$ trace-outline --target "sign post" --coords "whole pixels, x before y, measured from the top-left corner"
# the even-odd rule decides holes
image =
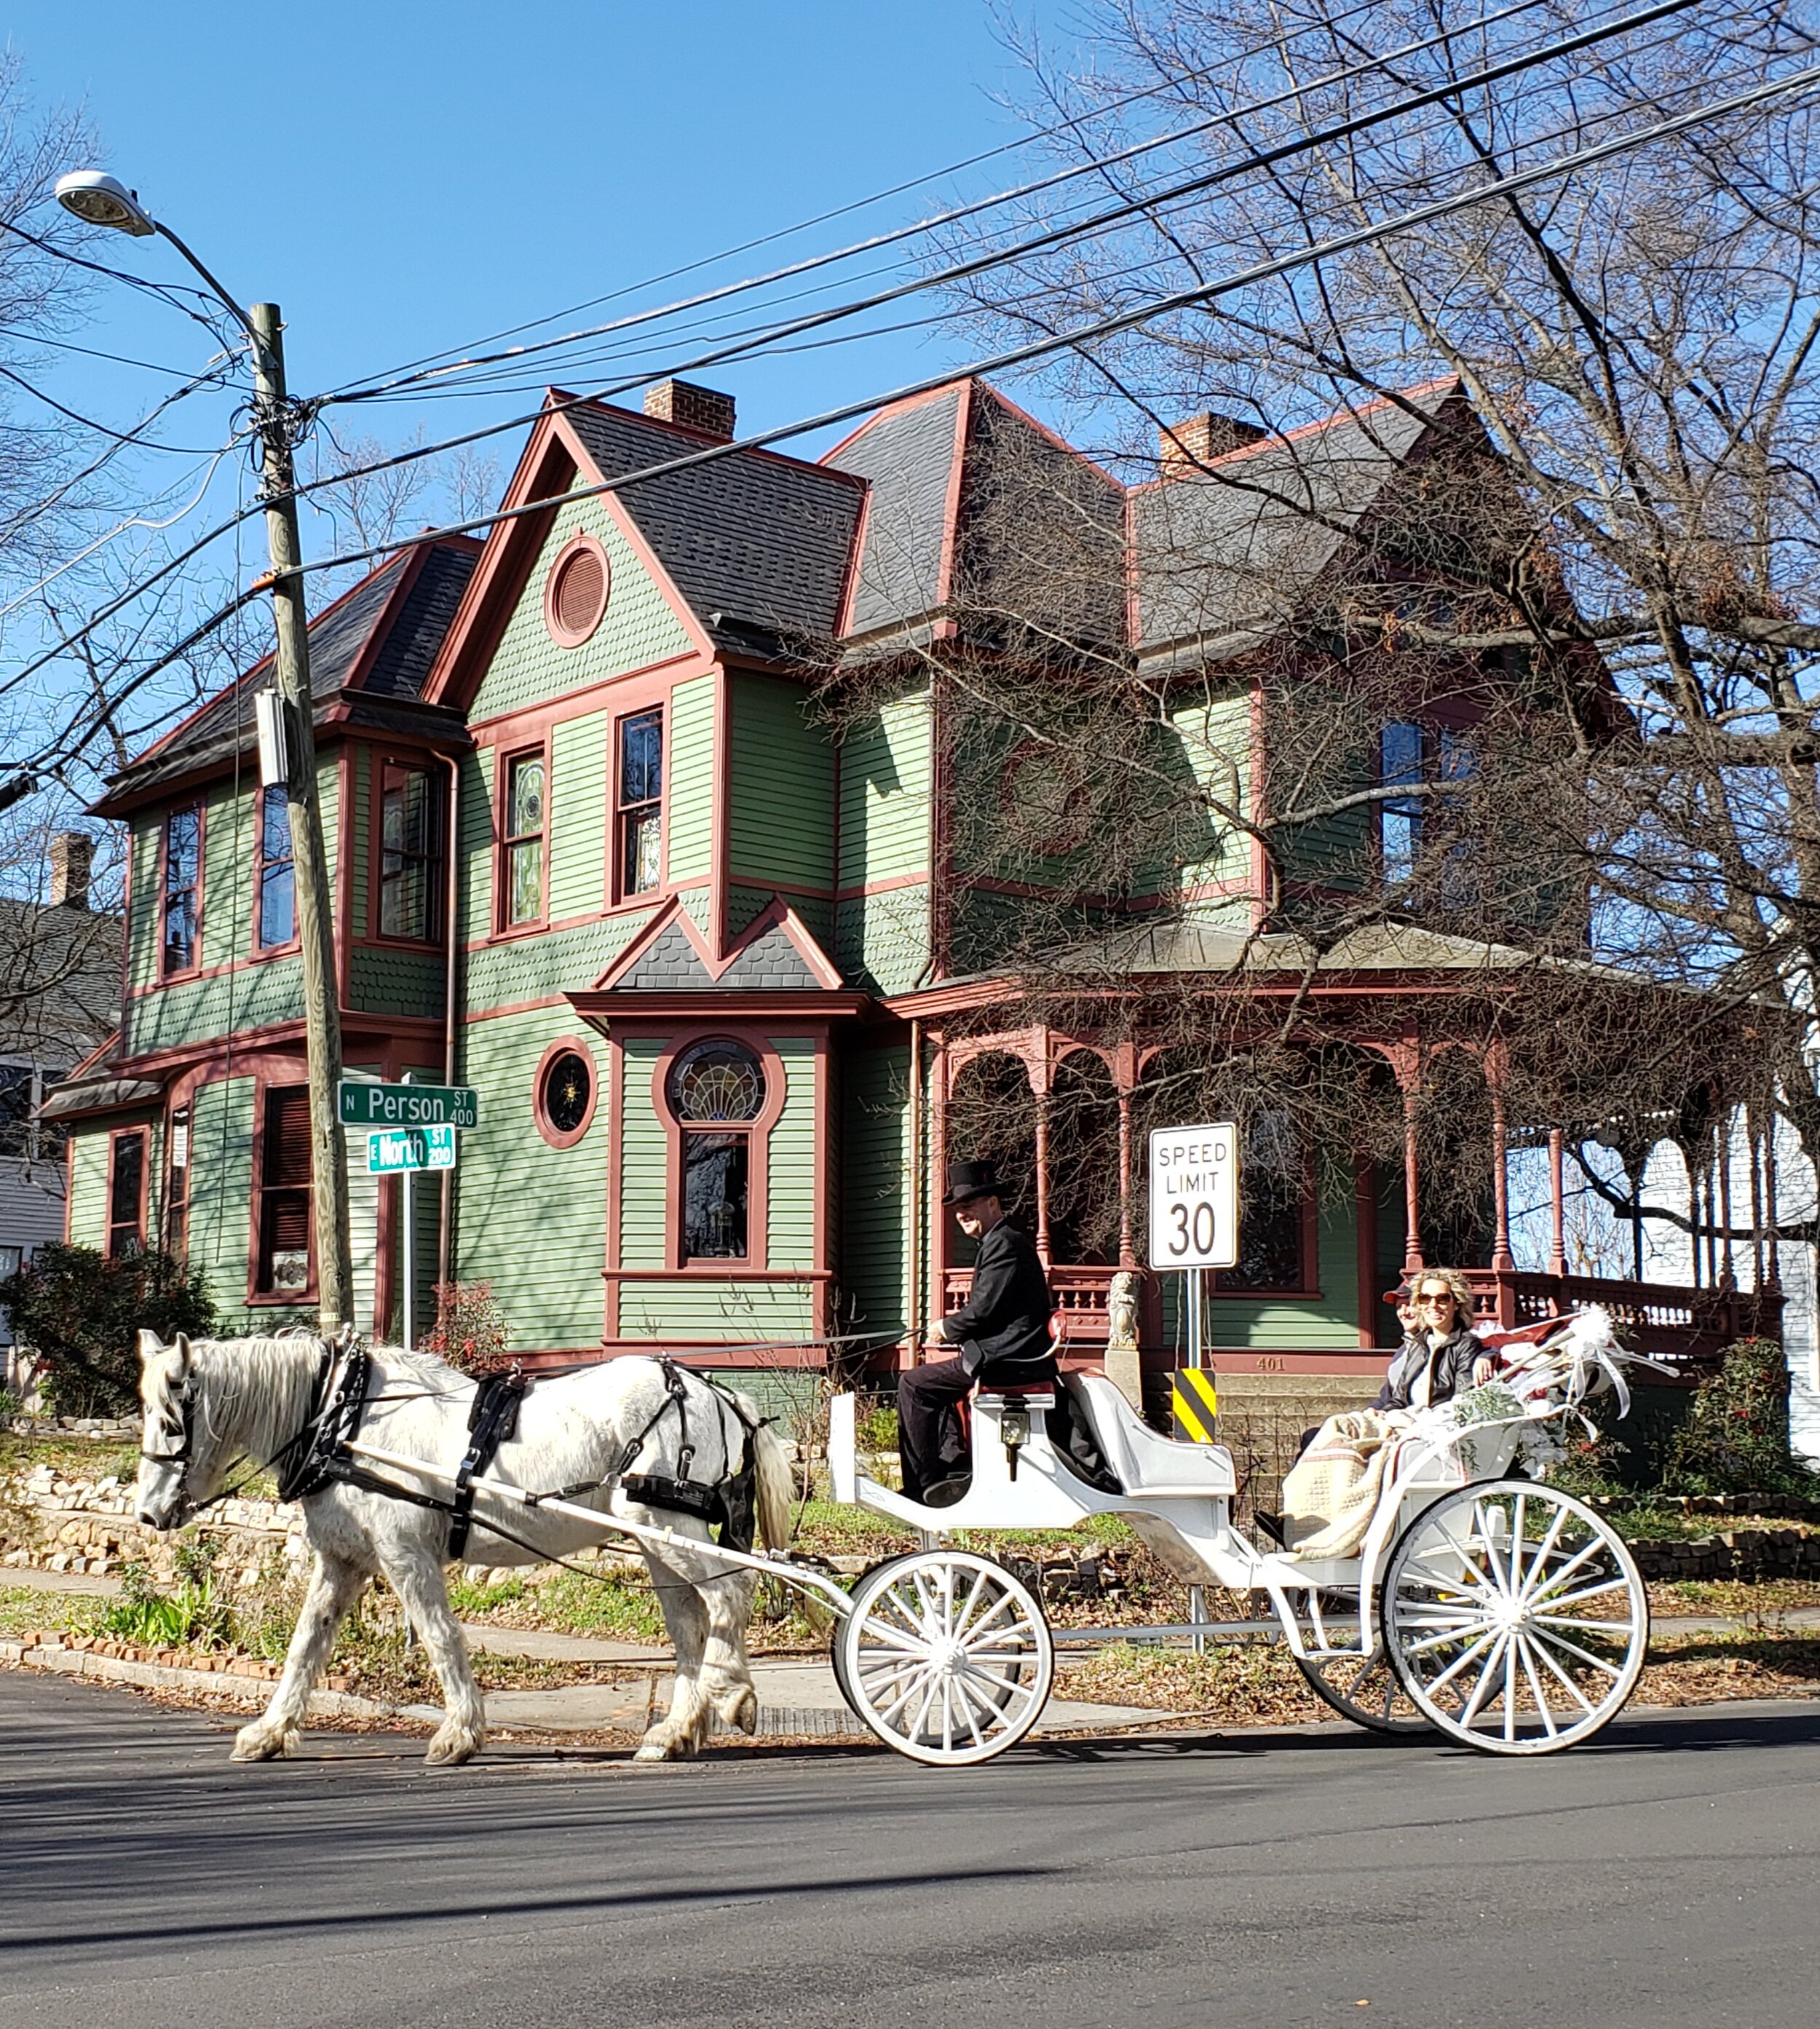
[[[1203,1368],[1206,1354],[1205,1271],[1236,1266],[1238,1241],[1238,1133],[1236,1123],[1228,1122],[1154,1130],[1150,1137],[1149,1257],[1152,1270],[1179,1270],[1184,1273],[1188,1367],[1192,1373]],[[1190,1588],[1190,1619],[1197,1629],[1205,1619],[1204,1589],[1195,1585]],[[1190,1637],[1194,1653],[1204,1653],[1205,1636],[1197,1630]],[[1200,1404],[1211,1408],[1211,1389],[1197,1390]]]
[[[339,1088],[339,1117],[345,1126],[368,1128],[368,1173],[401,1175],[402,1333],[406,1348],[414,1348],[416,1332],[416,1277],[414,1175],[420,1170],[452,1170],[457,1160],[457,1133],[478,1126],[478,1094],[473,1088],[419,1085],[408,1072],[402,1083],[395,1085],[348,1078]]]

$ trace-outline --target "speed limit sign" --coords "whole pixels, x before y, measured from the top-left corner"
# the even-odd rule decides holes
[[[1150,1137],[1150,1265],[1155,1270],[1232,1267],[1238,1259],[1238,1144],[1236,1123],[1218,1122],[1208,1125],[1155,1129]]]

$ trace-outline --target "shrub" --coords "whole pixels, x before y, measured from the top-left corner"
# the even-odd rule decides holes
[[[1783,1348],[1775,1341],[1752,1338],[1727,1348],[1720,1371],[1699,1385],[1686,1420],[1670,1443],[1665,1478],[1669,1491],[1691,1494],[1768,1493],[1820,1497],[1820,1474],[1795,1459],[1790,1446],[1788,1409],[1788,1378]]]
[[[421,1348],[443,1359],[463,1373],[476,1378],[505,1369],[509,1364],[510,1326],[493,1297],[490,1281],[453,1282],[436,1285],[436,1316],[434,1329],[421,1341]]]
[[[15,1337],[36,1355],[46,1399],[56,1413],[69,1417],[131,1414],[138,1403],[137,1331],[148,1326],[168,1341],[178,1332],[203,1336],[213,1327],[217,1311],[201,1275],[160,1251],[110,1258],[87,1248],[48,1244],[0,1284],[0,1304],[9,1312]]]

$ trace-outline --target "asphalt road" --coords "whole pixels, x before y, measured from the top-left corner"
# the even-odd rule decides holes
[[[1510,1763],[1346,1730],[1029,1749],[976,1771],[924,1771],[892,1757],[827,1752],[655,1769],[499,1753],[466,1771],[424,1771],[419,1742],[311,1735],[309,1760],[238,1769],[218,1723],[105,1689],[0,1675],[0,2027],[402,2029],[468,2023],[509,2029],[720,2029],[720,2025],[1162,2029],[1286,2029],[1361,2020],[1376,2028],[1813,2029],[1820,2021],[1820,1705],[1743,1706],[1622,1720],[1592,1747],[1536,1763]]]

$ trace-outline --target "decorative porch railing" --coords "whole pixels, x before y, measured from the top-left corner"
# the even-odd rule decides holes
[[[1477,1318],[1510,1330],[1588,1305],[1599,1304],[1611,1312],[1625,1341],[1637,1351],[1666,1362],[1692,1381],[1730,1344],[1747,1336],[1780,1337],[1783,1298],[1779,1290],[1750,1291],[1683,1286],[1566,1274],[1484,1269],[1468,1270]],[[1112,1267],[1054,1265],[1048,1272],[1066,1342],[1078,1352],[1092,1353],[1107,1343]],[[965,1305],[971,1290],[971,1270],[953,1270],[945,1276],[945,1310],[951,1313]],[[1335,1363],[1333,1352],[1312,1350],[1283,1354],[1283,1369],[1318,1372]]]

